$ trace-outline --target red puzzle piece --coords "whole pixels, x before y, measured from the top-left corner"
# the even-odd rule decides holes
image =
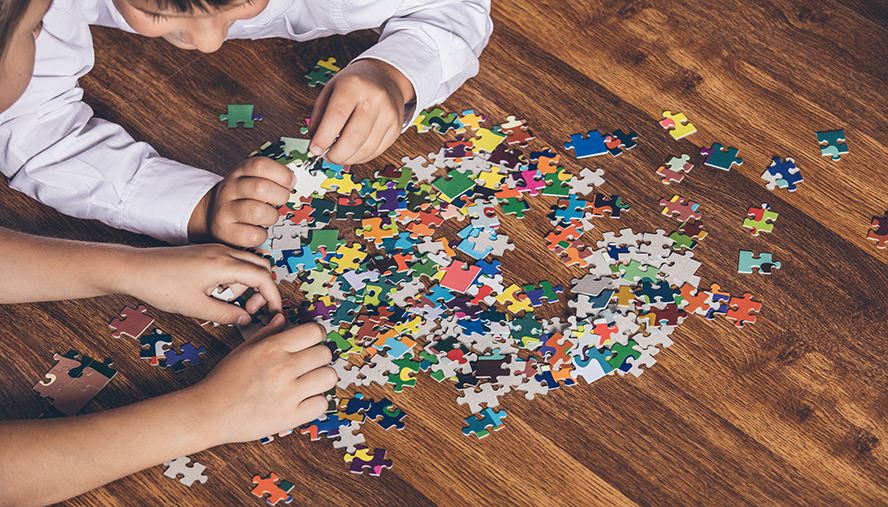
[[[127,306],[120,312],[121,318],[117,318],[111,321],[108,326],[114,329],[112,336],[119,339],[122,333],[134,339],[138,339],[141,334],[155,321],[144,313],[148,310],[144,305],[140,305],[137,310],[135,310]]]

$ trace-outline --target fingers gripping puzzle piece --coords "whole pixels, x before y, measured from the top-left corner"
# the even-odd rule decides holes
[[[227,128],[236,128],[241,122],[245,128],[254,128],[254,121],[259,121],[263,119],[262,114],[254,114],[254,105],[228,105],[228,112],[219,116],[219,121],[227,121]]]
[[[849,153],[845,134],[843,130],[816,132],[817,139],[823,156],[830,156],[833,161],[837,161],[841,159],[840,155]]]
[[[888,213],[887,211],[883,217],[874,216],[872,219],[871,230],[868,231],[867,238],[877,242],[877,247],[883,249],[888,245]]]
[[[163,465],[168,467],[163,475],[172,479],[176,479],[179,475],[183,475],[179,482],[191,488],[194,482],[206,483],[208,477],[202,474],[206,469],[205,465],[195,462],[189,466],[191,460],[187,455],[173,460],[165,462]]]
[[[295,485],[286,481],[281,481],[279,486],[277,482],[281,479],[273,472],[263,479],[258,474],[251,479],[257,486],[251,491],[253,495],[261,498],[265,497],[266,500],[270,505],[276,505],[279,501],[283,500],[285,504],[289,504],[294,499],[288,493]]]
[[[663,128],[670,129],[670,133],[675,140],[679,140],[686,136],[696,132],[696,127],[688,121],[688,118],[682,113],[673,114],[672,112],[667,110],[662,113],[664,119],[660,121],[660,124]]]
[[[141,334],[154,322],[154,318],[145,315],[147,308],[143,305],[141,305],[135,310],[127,306],[120,313],[121,318],[117,318],[111,321],[109,325],[114,331],[111,336],[118,338],[123,334],[137,340]]]
[[[751,234],[754,236],[758,236],[760,232],[772,232],[774,226],[774,222],[778,217],[778,213],[771,211],[769,204],[762,204],[762,208],[749,207],[747,215],[754,218],[745,218],[742,224],[744,227],[752,229]]]

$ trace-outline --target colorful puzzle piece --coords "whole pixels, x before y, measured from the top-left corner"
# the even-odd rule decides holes
[[[837,161],[841,159],[840,155],[849,153],[845,134],[843,130],[836,130],[834,131],[826,131],[816,133],[817,139],[820,146],[822,156],[830,156],[833,161]]]
[[[688,121],[687,117],[682,113],[673,114],[672,112],[667,110],[662,113],[664,119],[660,121],[660,125],[664,128],[669,129],[669,132],[675,140],[679,140],[686,136],[696,132],[696,127]]]
[[[704,165],[721,169],[727,171],[735,164],[739,166],[743,164],[743,160],[737,156],[739,150],[736,148],[726,148],[722,145],[718,143],[714,143],[710,148],[701,148],[700,153],[707,156]]]
[[[770,206],[763,203],[761,208],[750,207],[747,213],[748,216],[753,217],[744,219],[742,226],[752,229],[751,234],[754,236],[758,236],[760,232],[772,232],[774,226],[773,221],[777,219],[778,213],[771,211]]]
[[[227,128],[236,128],[241,122],[245,128],[254,128],[254,121],[259,121],[263,119],[263,115],[253,113],[254,105],[242,105],[227,105],[228,111],[229,112],[219,115],[219,121],[227,121]]]

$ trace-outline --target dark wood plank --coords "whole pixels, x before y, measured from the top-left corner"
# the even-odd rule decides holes
[[[673,334],[674,345],[656,355],[657,364],[640,377],[607,377],[592,384],[561,388],[530,401],[512,392],[503,398],[507,427],[480,441],[461,435],[466,409],[456,403],[457,390],[421,375],[416,389],[365,388],[373,397],[390,396],[408,415],[403,432],[363,425],[369,444],[389,450],[396,466],[376,478],[352,475],[331,443],[291,434],[265,446],[255,443],[220,446],[191,456],[208,466],[209,482],[188,489],[162,476],[163,467],[152,468],[66,502],[70,505],[129,505],[181,501],[190,505],[251,504],[252,475],[274,472],[294,483],[294,504],[423,505],[878,505],[888,503],[885,441],[888,416],[884,323],[888,320],[887,253],[865,238],[871,218],[888,210],[882,167],[888,151],[885,51],[888,11],[880,3],[826,1],[816,6],[793,0],[582,3],[518,1],[493,4],[494,34],[482,58],[481,72],[444,103],[448,111],[477,110],[497,124],[510,115],[527,119],[536,137],[530,147],[552,146],[569,172],[602,166],[607,181],[601,192],[621,195],[633,207],[618,220],[599,219],[583,240],[592,245],[605,232],[631,226],[635,231],[675,230],[676,222],[660,213],[659,200],[675,193],[700,203],[708,235],[694,251],[704,288],[715,282],[733,294],[749,291],[765,304],[755,324],[738,329],[728,321],[689,317]],[[332,56],[345,63],[375,42],[371,31],[299,44],[284,40],[232,41],[211,55],[179,51],[162,41],[96,28],[97,67],[81,82],[97,115],[119,123],[167,156],[222,174],[265,141],[297,134],[318,93],[301,76],[317,59]],[[112,296],[79,301],[1,306],[3,419],[34,417],[40,413],[31,387],[52,365],[52,354],[73,348],[94,356],[113,357],[121,373],[83,412],[107,409],[179,389],[198,381],[241,340],[235,329],[200,327],[194,320],[150,310],[163,330],[207,347],[205,365],[176,375],[143,365],[131,340],[111,339],[107,323],[134,298]],[[584,270],[561,265],[545,246],[551,197],[534,197],[525,219],[500,215],[503,230],[519,248],[502,256],[506,282],[528,283],[544,279],[566,286]],[[157,241],[64,216],[2,186],[0,225],[39,234],[149,246]],[[577,160],[562,145],[573,133],[635,129],[639,146],[621,156]],[[353,171],[364,177],[401,158],[438,151],[444,138],[408,130],[385,155]],[[776,155],[793,157],[806,179],[795,193],[767,190],[759,176]],[[744,164],[728,172],[703,167],[698,148],[715,142],[739,148]],[[227,129],[217,118],[228,103],[253,103],[266,118],[254,129]],[[783,266],[770,276],[736,274],[739,249],[772,252]],[[740,225],[748,207],[768,202],[780,215],[773,233],[754,238]],[[654,172],[667,156],[691,153],[695,168],[682,183],[663,186]],[[850,152],[837,163],[820,156],[814,132],[840,128],[847,133]],[[665,109],[686,113],[699,131],[677,142],[657,124]],[[572,311],[564,300],[536,312],[539,317],[565,319]],[[174,413],[168,427],[158,429],[158,440],[176,429]],[[282,291],[299,301],[298,291],[283,283]],[[443,233],[452,238],[460,228],[448,224]]]

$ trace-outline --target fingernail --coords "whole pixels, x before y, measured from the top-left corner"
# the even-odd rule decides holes
[[[298,182],[298,177],[297,177],[295,172],[291,174],[293,175],[292,176],[290,184],[290,188],[293,189],[295,188]]]
[[[242,326],[248,325],[251,321],[251,320],[250,316],[246,315],[241,315],[237,320],[236,324]]]
[[[310,146],[310,150],[312,154],[312,155],[317,156],[323,151],[320,146],[319,146],[315,144],[311,144]]]

